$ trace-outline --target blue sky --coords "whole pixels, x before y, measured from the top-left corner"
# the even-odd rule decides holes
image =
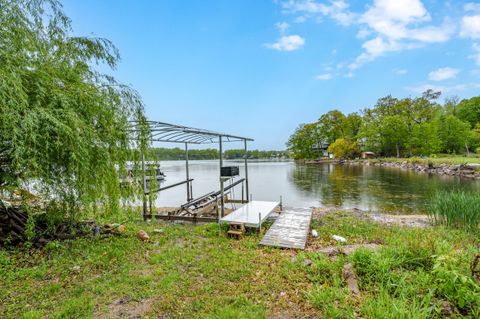
[[[287,138],[299,124],[314,121],[323,113],[335,108],[347,114],[374,105],[378,98],[390,94],[398,97],[415,96],[427,88],[442,90],[444,96],[469,97],[480,94],[480,1],[398,0],[355,1],[351,0],[216,0],[193,1],[181,0],[136,1],[132,0],[63,0],[64,10],[73,19],[74,34],[104,37],[113,41],[120,51],[122,59],[117,69],[112,72],[119,80],[134,87],[142,95],[148,117],[152,119],[247,136],[256,139],[250,147],[262,149],[284,149]],[[231,148],[242,146],[232,143]]]

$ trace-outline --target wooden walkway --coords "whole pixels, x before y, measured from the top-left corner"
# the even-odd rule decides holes
[[[260,243],[261,245],[279,247],[285,248],[304,249],[306,244],[307,238],[309,231],[312,214],[312,210],[308,211],[286,211],[280,215],[272,225],[263,238]]]

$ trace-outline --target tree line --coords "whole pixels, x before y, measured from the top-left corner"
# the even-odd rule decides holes
[[[152,159],[161,160],[185,160],[185,150],[181,148],[151,148],[149,153]],[[188,149],[188,155],[190,160],[213,160],[219,158],[219,151],[216,149]],[[288,155],[286,151],[275,151],[247,150],[247,157],[250,159],[263,159],[284,158]],[[223,154],[225,159],[239,159],[244,158],[245,152],[243,149],[234,149],[230,150],[225,150]]]
[[[379,99],[373,107],[357,112],[345,115],[338,110],[332,110],[323,115],[315,122],[300,125],[290,137],[287,143],[288,150],[294,159],[314,159],[321,156],[321,150],[326,148],[338,158],[353,158],[359,156],[361,151],[371,151],[381,156],[409,157],[414,156],[430,156],[440,153],[456,154],[480,151],[480,96],[461,100],[456,97],[446,98],[443,104],[437,101],[442,93],[428,90],[418,97],[395,98],[390,95]]]

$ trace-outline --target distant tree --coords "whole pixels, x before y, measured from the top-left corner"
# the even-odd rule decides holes
[[[440,108],[435,101],[441,93],[429,90],[423,93],[421,97],[415,98],[396,99],[391,96],[387,96],[378,100],[376,105],[371,109],[364,110],[363,124],[359,132],[360,139],[363,146],[385,155],[393,155],[400,156],[402,149],[408,152],[412,151],[405,149],[413,143],[409,140],[413,135],[414,131],[419,132],[416,127],[432,120]]]
[[[385,153],[391,154],[395,151],[396,156],[400,158],[400,151],[408,142],[409,135],[408,134],[408,126],[402,117],[398,115],[388,116],[384,117],[380,125],[379,129],[381,145]]]
[[[432,154],[436,154],[442,150],[442,142],[439,136],[440,124],[439,120],[435,120],[428,122],[422,123],[413,127],[410,137],[409,136],[408,148],[412,155],[421,155],[428,156]]]
[[[460,102],[456,108],[457,110],[455,114],[458,118],[465,122],[469,123],[471,128],[474,128],[480,121],[480,96],[476,96],[478,97],[473,97],[469,99],[465,99]]]
[[[319,154],[315,147],[318,146],[319,139],[317,127],[316,123],[311,124],[303,124],[299,126],[296,130],[290,137],[287,143],[287,147],[289,151],[294,159],[312,159],[318,157]]]
[[[349,159],[353,158],[359,154],[359,149],[358,151],[357,143],[343,138],[338,138],[334,143],[330,144],[328,148],[328,152],[333,153],[335,157],[336,158],[345,159]]]
[[[458,105],[460,100],[458,96],[445,97],[444,108],[446,114],[456,115]]]
[[[337,138],[345,137],[346,133],[345,120],[345,115],[341,112],[337,110],[333,110],[328,112],[320,117],[319,121],[317,123],[317,129],[321,140],[329,144],[334,142]]]
[[[463,150],[468,150],[468,144],[472,137],[469,124],[460,120],[456,117],[452,115],[447,115],[442,118],[439,131],[439,136],[443,144],[443,149],[449,153],[453,153],[460,152]]]
[[[344,137],[349,139],[352,140],[356,140],[357,138],[363,122],[362,117],[357,113],[351,113],[344,118],[342,126],[344,127],[343,132],[344,130]]]

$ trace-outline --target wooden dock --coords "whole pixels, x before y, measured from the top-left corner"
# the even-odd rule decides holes
[[[304,249],[305,247],[309,231],[312,214],[312,210],[308,211],[286,211],[280,215],[272,225],[263,238],[260,243],[261,245],[297,249]]]

